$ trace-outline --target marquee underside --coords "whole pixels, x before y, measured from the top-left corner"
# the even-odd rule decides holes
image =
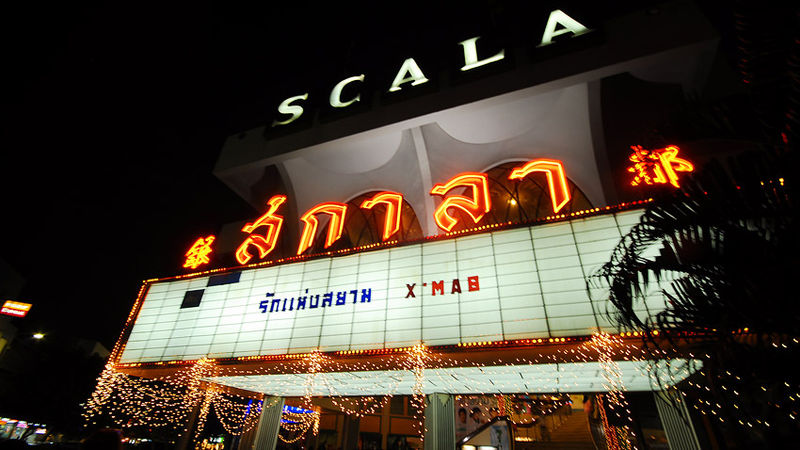
[[[616,361],[614,367],[605,366],[598,362],[582,362],[473,367],[433,368],[424,370],[423,393],[471,394],[476,393],[488,394],[509,393],[564,393],[601,392],[610,390],[608,378],[619,381],[622,391],[647,391],[660,390],[663,385],[677,383],[701,367],[700,362],[681,359],[674,359],[656,364],[651,361]],[[414,373],[409,370],[385,370],[378,371],[329,372],[316,374],[313,384],[309,382],[309,375],[304,373],[227,376],[209,378],[205,380],[222,385],[273,396],[300,397],[307,395],[307,390],[311,389],[311,396],[365,396],[410,395],[414,393],[415,379]],[[613,371],[619,373],[619,378],[612,376]]]

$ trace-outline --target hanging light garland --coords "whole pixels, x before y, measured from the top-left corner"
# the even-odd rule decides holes
[[[636,438],[633,428],[633,417],[624,393],[625,387],[622,381],[622,373],[618,363],[612,359],[611,349],[622,347],[622,340],[607,333],[599,332],[593,335],[591,345],[598,353],[598,360],[600,364],[605,382],[604,387],[607,393],[600,396],[619,419],[626,420],[628,423],[620,427],[625,441],[625,448],[635,448]],[[617,433],[614,427],[606,427],[606,435]],[[620,442],[615,437],[610,441],[619,448]],[[608,420],[604,419],[604,427]]]
[[[259,400],[247,399],[246,403],[237,402],[219,393],[215,398],[213,404],[216,415],[226,432],[231,435],[241,435],[251,430],[257,425],[262,409],[263,401]],[[277,399],[273,399],[272,404],[267,406],[268,407],[277,403]]]
[[[429,364],[432,358],[426,347],[422,344],[417,344],[409,353],[406,362],[408,369],[413,371],[415,379],[412,391],[413,392],[411,400],[412,412],[412,424],[420,437],[420,445],[424,446],[424,440],[427,430],[424,425],[424,413],[426,402],[424,389],[425,379],[424,377],[425,369]]]
[[[286,443],[293,443],[304,437],[310,429],[315,437],[319,431],[319,422],[321,414],[321,408],[312,405],[312,409],[306,409],[299,407],[293,407],[288,405],[284,405],[280,422],[280,427],[295,435],[291,438],[287,438],[278,433],[279,439]]]
[[[683,392],[691,403],[686,406],[726,424],[729,417],[721,404],[713,399],[709,387],[687,376],[694,371],[705,376],[698,361],[708,360],[710,355],[682,355],[676,350],[643,348],[638,331],[614,335],[599,333],[587,339],[569,338],[529,339],[530,350],[540,344],[548,346],[548,353],[534,353],[525,358],[477,363],[466,356],[462,359],[443,356],[422,345],[378,351],[345,351],[328,354],[312,352],[276,361],[267,368],[247,369],[230,366],[225,367],[225,376],[247,376],[274,373],[303,375],[303,396],[300,403],[304,409],[313,410],[315,414],[287,415],[282,427],[290,436],[281,436],[281,440],[295,442],[308,432],[318,433],[320,410],[312,404],[313,395],[323,395],[345,414],[360,417],[379,412],[398,391],[402,377],[385,377],[385,361],[373,360],[368,356],[394,355],[395,370],[409,370],[415,378],[411,396],[414,429],[424,439],[425,377],[432,373],[437,384],[454,392],[458,388],[456,372],[447,370],[463,367],[492,368],[521,365],[550,364],[566,361],[600,363],[607,393],[601,400],[614,415],[632,424],[630,409],[625,398],[618,361],[648,362],[642,375],[649,377],[653,388]],[[143,379],[118,372],[114,364],[108,363],[97,379],[97,386],[85,405],[83,414],[87,424],[97,423],[100,414],[106,414],[119,426],[173,427],[186,423],[190,412],[197,405],[207,408],[206,416],[214,412],[228,433],[238,435],[257,425],[259,412],[266,407],[256,398],[226,393],[218,389],[210,397],[206,392],[216,384],[208,380],[217,374],[216,359],[201,358],[169,376],[152,379]],[[380,397],[369,395],[354,397],[352,391],[345,395],[337,390],[336,373],[357,372],[361,378],[375,377],[371,385],[385,386],[386,395]],[[772,406],[795,423],[800,415],[800,385],[787,379],[784,384],[785,398],[776,400]],[[274,396],[295,388],[296,381],[261,379],[250,387],[255,392],[272,392]],[[741,377],[729,371],[718,384],[734,399],[741,399],[747,387]],[[768,411],[761,417],[747,417],[742,406],[742,416],[734,418],[738,425],[750,428],[761,427],[767,430],[772,426]],[[482,379],[471,380],[479,393],[486,395],[505,390],[503,386]],[[509,340],[498,343],[467,343],[457,346],[462,352],[481,351],[491,345],[508,346]],[[800,344],[796,338],[790,342],[784,339],[776,348],[794,351]],[[637,441],[631,432],[620,435],[621,446]],[[570,379],[565,379],[562,386],[569,387]],[[676,365],[671,362],[675,357],[681,362]],[[759,386],[765,392],[773,387]],[[572,344],[560,349],[561,343]],[[430,373],[425,369],[438,369]]]

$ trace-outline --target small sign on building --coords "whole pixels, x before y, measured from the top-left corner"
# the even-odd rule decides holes
[[[3,305],[1,310],[0,308],[0,314],[18,317],[25,317],[33,305],[31,304],[9,300],[6,300]]]

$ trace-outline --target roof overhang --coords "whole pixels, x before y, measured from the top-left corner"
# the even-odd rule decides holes
[[[614,389],[625,391],[645,391],[660,390],[665,385],[679,383],[699,367],[700,362],[681,359],[656,362],[650,361],[616,361],[612,369],[599,362],[580,362],[469,367],[433,368],[424,370],[421,382],[421,391],[427,393],[473,394],[532,393],[563,393],[602,392]],[[311,375],[307,373],[271,374],[213,377],[206,380],[217,384],[272,396],[290,397],[315,396],[365,396],[410,395],[415,393],[417,382],[415,373],[410,370],[382,370],[375,371],[324,372]]]

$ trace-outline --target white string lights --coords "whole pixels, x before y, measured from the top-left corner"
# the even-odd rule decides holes
[[[612,359],[611,349],[620,347],[624,344],[618,336],[612,336],[606,333],[600,332],[593,335],[590,345],[598,352],[598,359],[600,363],[607,393],[599,396],[601,413],[609,449],[614,450],[621,448],[635,448],[636,438],[633,428],[633,418],[624,393],[625,387],[622,381],[621,371],[617,362]],[[619,430],[609,425],[605,409],[604,403],[608,405],[609,410],[620,419],[627,421]]]
[[[317,435],[319,431],[319,422],[321,414],[320,408],[312,405],[312,409],[306,409],[298,407],[292,407],[288,405],[284,405],[280,422],[280,427],[288,432],[294,437],[284,437],[279,431],[278,436],[284,443],[292,443],[297,441],[304,437],[310,429],[313,435]]]
[[[287,442],[297,441],[310,432],[318,433],[321,410],[313,402],[315,396],[325,396],[341,412],[356,417],[379,413],[399,390],[405,378],[386,376],[388,369],[411,374],[414,378],[411,389],[413,424],[424,439],[425,382],[434,382],[446,390],[457,393],[463,368],[479,369],[489,374],[483,379],[470,380],[476,394],[523,393],[490,376],[496,374],[510,373],[525,365],[549,365],[567,362],[599,363],[606,392],[601,401],[609,412],[632,424],[620,367],[620,362],[642,362],[642,375],[649,378],[652,389],[678,389],[676,385],[698,369],[705,356],[689,355],[689,359],[669,359],[679,355],[662,350],[644,349],[637,333],[610,335],[602,333],[585,340],[557,338],[543,341],[548,351],[537,352],[537,339],[520,351],[529,356],[504,360],[499,352],[498,359],[479,363],[467,355],[473,351],[486,351],[493,343],[464,344],[457,347],[464,357],[454,358],[455,352],[444,355],[422,345],[389,352],[323,354],[316,351],[249,370],[235,365],[221,366],[211,359],[204,358],[169,376],[149,380],[122,374],[110,363],[99,376],[95,391],[85,405],[84,416],[89,424],[101,414],[106,414],[119,426],[179,427],[186,423],[193,408],[200,406],[202,416],[216,415],[228,433],[237,435],[253,428],[262,409],[261,393],[248,397],[227,393],[216,387],[216,382],[237,377],[246,380],[252,375],[287,374],[296,378],[262,378],[250,386],[245,383],[237,387],[281,397],[301,384],[303,395],[299,399],[299,407],[312,413],[284,412],[281,426],[285,433],[280,438]],[[691,378],[680,385],[690,401],[698,400],[689,406],[703,414],[726,421],[722,406],[708,395],[708,387]],[[380,387],[383,396],[343,393],[337,377],[344,372],[354,373],[370,388]],[[789,395],[775,402],[775,407],[796,422],[800,408],[800,387],[787,380],[785,387]],[[736,375],[731,373],[721,384],[735,399],[743,394]],[[771,427],[770,420],[765,417],[738,418],[745,427]],[[619,434],[619,445],[630,446],[637,441],[631,427],[626,424],[627,432]],[[565,373],[561,382],[561,389],[570,387],[570,373]]]
[[[194,439],[197,445],[207,418],[213,410],[227,433],[235,435],[241,434],[256,426],[262,407],[262,401],[223,392],[219,386],[201,380],[216,375],[218,370],[214,360],[202,357],[187,369],[165,377],[146,379],[130,376],[115,370],[112,364],[108,364],[98,379],[97,387],[84,406],[83,414],[85,425],[96,424],[101,414],[105,413],[115,425],[124,428],[131,428],[142,425],[154,428],[165,427],[188,433],[186,423],[191,412],[195,407],[199,407],[198,419]]]

